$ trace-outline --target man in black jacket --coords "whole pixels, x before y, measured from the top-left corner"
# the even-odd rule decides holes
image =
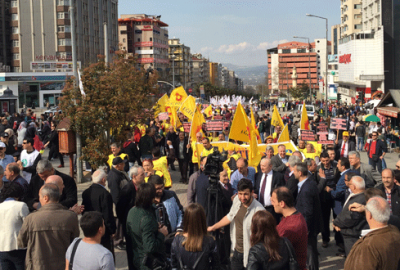
[[[382,172],[382,184],[378,185],[377,188],[383,191],[389,204],[391,211],[392,214],[398,217],[400,217],[400,186],[396,185],[394,182],[394,174],[392,170],[390,169],[384,169]]]
[[[131,132],[130,131],[127,135],[127,140],[123,145],[123,150],[128,156],[129,164],[129,168],[133,167],[135,162],[137,161],[139,165],[141,165],[140,154],[140,153],[136,144],[134,140],[134,134]]]
[[[364,205],[366,204],[365,193],[364,195],[365,187],[365,183],[363,178],[359,176],[353,176],[350,180],[347,185],[351,191],[351,193],[347,199],[344,204],[343,209],[339,214],[333,221],[333,227],[342,234],[344,242],[345,254],[348,255],[351,249],[355,242],[359,239],[361,234],[361,230],[368,228],[368,225],[364,214],[350,211],[349,206],[353,203],[358,203]]]
[[[270,159],[265,158],[260,161],[261,172],[263,173],[258,174],[255,180],[255,185],[254,192],[258,200],[265,208],[268,211],[273,215],[277,222],[278,225],[279,221],[279,214],[275,213],[273,205],[271,203],[271,199],[272,191],[276,188],[280,186],[284,186],[285,184],[284,178],[282,174],[278,172],[272,170],[272,165]]]
[[[119,157],[114,158],[112,168],[109,173],[107,177],[108,186],[114,203],[117,206],[119,203],[121,191],[122,188],[129,183],[130,179],[124,170],[125,160],[123,160]],[[117,231],[114,237],[114,245],[119,249],[124,249],[122,245],[123,239],[123,234],[121,221],[117,220]]]
[[[301,158],[297,157],[299,156],[291,155],[293,156],[290,156],[288,163],[289,176],[286,186],[293,196],[294,200],[296,200],[298,192],[298,181],[295,176],[293,172],[294,172],[295,165],[300,162],[301,162]]]
[[[170,125],[166,134],[165,143],[166,141],[165,147],[167,148],[170,146],[166,143],[169,141],[174,144],[178,137],[177,133],[175,131],[174,126]],[[168,159],[168,163],[170,166],[171,170],[175,171],[176,170],[174,164],[175,160],[173,159]]]
[[[185,134],[186,133],[181,131],[178,138],[173,142],[173,146],[175,153],[175,157],[178,159],[179,167],[181,174],[181,178],[180,182],[182,182],[186,184],[188,183],[188,167],[190,158],[189,151],[187,151],[188,139],[185,135]]]
[[[38,163],[36,168],[37,174],[33,176],[29,184],[25,200],[31,212],[38,209],[39,205],[39,192],[40,188],[44,185],[47,178],[52,175],[57,175],[61,177],[63,181],[64,186],[59,202],[62,205],[68,208],[70,208],[77,204],[77,187],[75,182],[73,178],[54,169],[50,161],[46,160],[40,160]]]
[[[85,212],[90,211],[96,211],[101,212],[104,220],[105,229],[106,227],[105,233],[101,239],[101,244],[106,248],[111,251],[114,256],[114,249],[113,242],[110,236],[115,233],[116,229],[116,224],[113,212],[113,201],[110,193],[105,188],[107,177],[106,173],[102,170],[99,169],[94,172],[92,176],[92,180],[93,184],[87,189],[82,193],[82,203],[85,207]]]
[[[139,148],[142,160],[142,161],[145,159],[152,159],[152,155],[151,152],[154,146],[154,141],[152,137],[154,136],[155,132],[156,131],[152,128],[147,128],[145,132],[145,135],[142,137],[141,138],[139,142]]]

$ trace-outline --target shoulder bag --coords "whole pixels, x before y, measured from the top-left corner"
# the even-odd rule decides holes
[[[72,270],[73,268],[73,262],[76,251],[79,244],[82,239],[80,237],[75,243],[73,247],[73,249],[71,253],[71,256],[69,262],[69,270]]]
[[[289,270],[299,270],[299,267],[297,262],[287,241],[289,241],[288,239],[284,238],[283,239],[284,241],[287,248],[288,248],[289,256]]]

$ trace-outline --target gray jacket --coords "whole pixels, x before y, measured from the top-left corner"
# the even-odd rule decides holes
[[[282,160],[279,155],[280,154],[277,154],[271,158],[272,169],[275,171],[279,172],[284,173],[284,172],[287,167],[282,161]],[[286,158],[289,159],[289,157],[290,156],[286,155]]]
[[[382,179],[380,173],[375,170],[373,170],[372,166],[361,162],[360,165],[360,174],[363,179],[364,179],[366,188],[368,188],[373,187],[382,183]],[[355,167],[351,166],[351,169],[354,170],[354,168]]]

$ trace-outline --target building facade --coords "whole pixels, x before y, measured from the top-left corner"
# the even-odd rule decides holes
[[[209,80],[211,84],[217,86],[221,86],[222,70],[222,64],[213,62],[209,62]]]
[[[169,57],[172,63],[174,63],[174,68],[171,70],[174,71],[170,73],[170,81],[172,81],[175,76],[175,86],[178,82],[183,86],[185,90],[189,89],[193,87],[193,63],[190,51],[190,47],[186,46],[182,43],[180,43],[180,38],[168,39],[169,49]]]
[[[157,16],[142,14],[134,14],[132,15],[121,15],[121,17],[118,21],[118,31],[120,48],[128,53],[128,55],[135,55],[139,65],[146,69],[153,69],[157,70],[160,80],[167,80],[170,72],[170,61],[168,57],[168,25],[160,20],[162,16]]]
[[[204,58],[201,54],[197,53],[199,54],[193,54],[192,56],[193,70],[193,84],[195,85],[200,84],[198,85],[205,83],[210,82],[210,72],[209,68],[210,68],[209,64],[210,64],[208,59]]]
[[[348,36],[361,31],[362,29],[362,0],[341,0],[341,27],[340,25],[341,33],[341,38]],[[363,1],[369,1],[365,0]]]
[[[10,27],[11,19],[11,15],[10,11],[11,5],[11,0],[2,0],[0,3],[0,72],[10,72],[10,68],[13,56],[12,52],[17,45],[19,45],[18,42],[11,42],[11,32],[12,28]],[[12,3],[15,4],[15,2]]]
[[[12,66],[14,72],[39,72],[70,71],[69,67],[65,65],[57,65],[58,62],[72,61],[71,21],[69,12],[71,0],[40,0],[36,1],[22,0],[11,0],[11,25],[12,33],[11,38],[14,45],[18,44],[18,46],[13,46],[13,57]],[[92,63],[97,62],[97,55],[105,53],[104,43],[105,39],[104,23],[106,23],[108,42],[109,48],[105,48],[112,54],[117,50],[118,41],[117,30],[118,0],[81,0],[75,8],[77,60],[85,67]]]

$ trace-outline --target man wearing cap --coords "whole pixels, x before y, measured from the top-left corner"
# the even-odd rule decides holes
[[[9,134],[7,132],[3,132],[5,133],[2,133],[0,138],[2,143],[4,143],[6,147],[6,149],[5,154],[10,155],[12,155],[15,151],[15,149],[12,143],[9,142]],[[5,168],[4,166],[3,168]]]
[[[344,157],[348,158],[348,155],[350,151],[355,151],[356,149],[355,142],[351,141],[349,141],[349,133],[348,131],[344,131],[342,135],[342,140],[340,140],[336,139],[335,150],[336,148],[336,156],[337,158]]]
[[[266,139],[266,144],[272,144],[274,139],[273,138],[272,136],[270,136],[266,137],[265,141]]]
[[[15,161],[12,155],[10,155],[6,154],[6,147],[5,143],[1,142],[0,143],[0,166],[2,166],[4,170],[5,169],[7,165]],[[4,175],[3,177],[3,181],[7,182],[8,181],[6,177]]]

